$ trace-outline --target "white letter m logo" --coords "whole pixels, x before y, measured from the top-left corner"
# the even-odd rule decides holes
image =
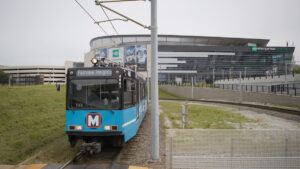
[[[100,114],[96,113],[91,113],[87,114],[87,116],[86,123],[88,128],[100,128]]]

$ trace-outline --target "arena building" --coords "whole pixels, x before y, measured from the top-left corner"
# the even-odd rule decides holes
[[[0,69],[4,71],[6,73],[10,75],[11,82],[16,85],[22,85],[41,84],[64,84],[66,81],[66,72],[68,68],[77,67],[83,67],[84,64],[82,62],[78,62],[66,61],[64,66],[1,66],[0,64]]]
[[[273,75],[279,75],[290,71],[291,63],[293,59],[294,47],[280,46],[268,46],[269,39],[230,38],[226,37],[185,36],[173,35],[158,35],[158,65],[159,81],[163,82],[167,81],[172,82],[189,82],[193,78],[195,82],[202,82],[210,83],[214,80],[237,77],[242,70],[244,76],[260,76],[268,74]],[[113,62],[120,62],[126,65],[136,65],[138,71],[146,73],[148,71],[150,74],[151,66],[151,39],[150,35],[116,35],[97,37],[90,41],[90,51],[84,56],[84,67],[92,66],[90,61],[93,57],[104,58]]]

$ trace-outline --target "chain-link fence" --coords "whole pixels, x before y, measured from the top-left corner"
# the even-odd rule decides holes
[[[300,169],[300,130],[200,130],[180,130],[172,129],[168,131],[167,141],[168,163],[168,168],[186,168],[221,169],[257,169],[261,168],[278,169]]]

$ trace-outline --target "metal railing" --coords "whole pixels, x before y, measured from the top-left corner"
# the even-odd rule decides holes
[[[261,93],[276,94],[283,95],[296,96],[300,96],[300,83],[295,83],[291,84],[282,84],[266,85],[246,84],[242,84],[241,87],[243,92],[254,92]],[[211,88],[215,88],[231,90],[239,91],[240,89],[240,84],[215,84],[201,83],[197,83],[191,84],[193,83],[184,83],[166,82],[161,82],[158,84],[162,85],[166,85],[185,86],[189,87],[194,86],[192,87]]]
[[[279,84],[266,86],[264,85],[247,84],[243,84],[241,85],[242,91],[247,92],[255,92],[260,93],[277,94],[294,96],[300,96],[300,83],[295,83],[291,84]],[[240,90],[240,85],[238,84],[215,84],[215,88],[227,89],[234,90]]]
[[[251,169],[255,168],[284,169],[300,169],[300,130],[203,130],[205,129],[187,130],[172,129],[168,130],[167,143],[167,150],[168,156],[167,158],[168,168],[181,168],[226,169]]]

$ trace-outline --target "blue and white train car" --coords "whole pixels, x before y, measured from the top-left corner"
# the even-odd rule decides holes
[[[135,136],[147,111],[148,104],[147,99],[148,95],[147,93],[145,80],[137,76],[135,72],[129,69],[120,67],[94,67],[90,68],[74,68],[68,69],[67,76],[66,109],[66,130],[71,146],[75,146],[77,139],[83,139],[86,143],[95,142],[101,142],[106,140],[116,146],[121,146],[130,139]]]

